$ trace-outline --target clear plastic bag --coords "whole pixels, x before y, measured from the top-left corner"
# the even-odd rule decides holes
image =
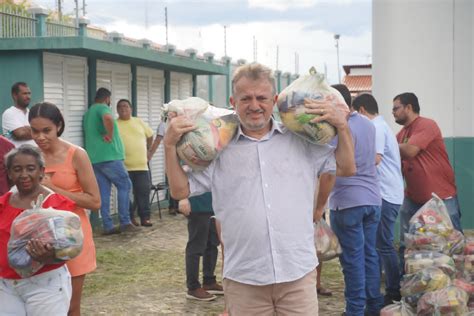
[[[432,198],[419,209],[412,217],[409,222],[409,234],[422,233],[429,233],[446,237],[450,235],[453,230],[453,226],[446,207],[442,199],[433,193]]]
[[[424,316],[440,315],[463,316],[468,313],[467,302],[468,304],[468,296],[466,292],[454,286],[449,286],[449,287],[435,291],[426,293],[419,299],[417,307],[417,315]]]
[[[458,278],[462,278],[470,282],[474,282],[474,255],[454,255],[453,258],[455,263],[456,271],[456,275]]]
[[[380,316],[414,316],[416,315],[416,311],[409,305],[404,302],[405,301],[399,301],[401,302],[396,302],[393,304],[388,305],[383,308],[380,313]]]
[[[456,269],[454,260],[449,256],[445,254],[440,253],[431,251],[413,251],[405,254],[405,272],[408,274],[412,274],[429,267],[436,267],[441,269],[445,273],[451,277],[455,275]]]
[[[211,106],[205,101],[196,97],[192,97],[184,100],[174,100],[164,106],[164,112],[175,112],[179,115],[185,115],[194,122],[197,127],[196,129],[183,135],[177,146],[177,152],[179,157],[194,170],[203,170],[215,159],[220,151],[227,146],[236,133],[239,125],[239,120],[236,114],[230,110]]]
[[[58,261],[70,260],[80,254],[83,244],[83,233],[79,216],[71,212],[49,208],[45,209],[40,206],[43,204],[43,196],[40,195],[37,202],[32,205],[32,209],[25,210],[13,221],[11,229],[11,235],[8,244],[8,256],[9,264],[21,277],[28,277],[32,275],[42,268],[45,264],[33,260],[26,250],[26,246],[29,240],[33,239],[37,239],[45,243],[51,244],[55,250],[55,256]]]
[[[335,89],[329,86],[325,80],[324,75],[317,73],[313,66],[308,75],[303,75],[293,82],[280,93],[277,101],[277,105],[282,122],[288,129],[297,135],[313,143],[320,144],[325,144],[331,141],[336,134],[336,130],[333,126],[326,122],[314,123],[309,122],[317,115],[305,113],[305,108],[304,103],[305,99],[320,100],[330,95],[334,96],[338,102],[345,103],[341,94]]]
[[[342,252],[340,244],[337,237],[332,230],[325,220],[321,220],[315,224],[315,234],[314,238],[318,259],[322,261],[327,261],[339,256]]]
[[[467,255],[474,255],[474,237],[467,237],[465,240],[464,254]]]
[[[445,274],[441,269],[434,267],[428,267],[417,272],[413,274],[408,274],[404,275],[402,280],[400,284],[400,292],[403,297],[411,296],[444,288],[451,284],[451,281],[448,275]]]

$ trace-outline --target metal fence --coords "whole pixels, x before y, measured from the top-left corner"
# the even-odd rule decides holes
[[[8,38],[31,37],[35,37],[35,29],[36,21],[33,15],[28,13],[23,10],[17,9],[13,9],[7,6],[0,6],[0,38]]]
[[[46,24],[46,35],[52,37],[59,37],[78,36],[78,28],[76,28],[73,24],[69,22],[53,21],[47,21]]]

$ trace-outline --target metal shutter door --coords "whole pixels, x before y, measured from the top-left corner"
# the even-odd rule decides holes
[[[156,130],[161,120],[161,114],[164,98],[164,75],[162,71],[141,67],[137,67],[137,116],[146,122],[153,130],[156,137]],[[152,183],[155,184],[164,181],[164,159],[163,144],[161,144],[150,162],[150,167],[152,178]]]
[[[65,131],[62,137],[67,140],[79,146],[83,146],[82,125],[82,117],[87,108],[87,63],[85,58],[79,57],[44,53],[43,57],[44,75],[44,100],[55,104],[61,110],[65,120]]]

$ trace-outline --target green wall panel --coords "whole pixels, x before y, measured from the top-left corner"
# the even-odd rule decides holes
[[[38,102],[43,100],[43,76],[42,53],[37,51],[24,51],[20,52],[16,51],[0,51],[0,108],[1,114],[7,108],[14,104],[11,95],[11,87],[15,82],[22,81],[28,84],[32,92],[32,98],[30,106]]]
[[[452,143],[453,153],[453,157],[450,156],[455,172],[458,194],[462,215],[462,222],[463,228],[470,229],[474,229],[474,137],[460,137],[458,138],[445,139],[447,144]]]

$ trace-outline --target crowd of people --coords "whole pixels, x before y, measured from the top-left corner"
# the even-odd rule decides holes
[[[337,131],[337,137],[328,145],[316,145],[294,134],[272,116],[277,94],[272,70],[260,64],[253,63],[241,66],[234,72],[230,102],[240,121],[237,133],[231,142],[204,171],[194,171],[180,162],[176,147],[183,134],[195,130],[195,124],[184,116],[171,115],[166,123],[161,123],[153,140],[153,131],[142,119],[132,116],[132,103],[122,98],[116,105],[118,119],[114,118],[111,106],[111,91],[105,88],[97,89],[95,100],[83,117],[84,149],[60,138],[66,127],[61,111],[53,103],[41,102],[29,108],[32,93],[25,82],[14,83],[11,93],[14,104],[1,115],[4,136],[0,136],[0,248],[0,302],[7,302],[0,311],[0,315],[80,315],[80,305],[85,276],[96,269],[95,249],[88,211],[100,211],[104,235],[133,232],[152,226],[149,200],[151,185],[149,162],[160,144],[164,147],[166,172],[173,201],[169,208],[176,209],[188,219],[188,241],[185,251],[187,298],[204,301],[212,300],[225,293],[225,309],[231,315],[318,315],[318,295],[332,295],[321,286],[321,268],[314,245],[314,223],[324,219],[325,208],[329,207],[330,224],[341,245],[340,261],[345,281],[345,315],[378,315],[382,307],[400,299],[400,280],[403,273],[404,232],[408,230],[408,219],[435,193],[444,200],[455,228],[462,232],[454,175],[439,128],[433,120],[420,116],[420,106],[414,93],[403,93],[394,97],[392,112],[396,122],[404,127],[396,136],[380,114],[375,98],[366,92],[353,98],[345,85],[334,85],[344,98],[344,102],[331,98],[305,101],[305,113],[317,115],[311,122],[329,122]],[[59,263],[51,259],[55,251],[50,244],[33,239],[28,242],[26,249],[31,258],[46,265],[30,277],[21,277],[9,266],[7,249],[12,223],[41,194],[46,195],[44,206],[70,211],[79,216],[84,237],[82,253],[70,261]],[[117,188],[118,227],[114,225],[110,212],[111,184]],[[215,273],[219,243],[223,246],[223,285],[217,282]],[[400,212],[400,254],[394,246],[395,223]],[[385,294],[380,289],[382,267],[385,275]],[[198,280],[201,256],[203,281]],[[48,284],[55,279],[55,287]]]

